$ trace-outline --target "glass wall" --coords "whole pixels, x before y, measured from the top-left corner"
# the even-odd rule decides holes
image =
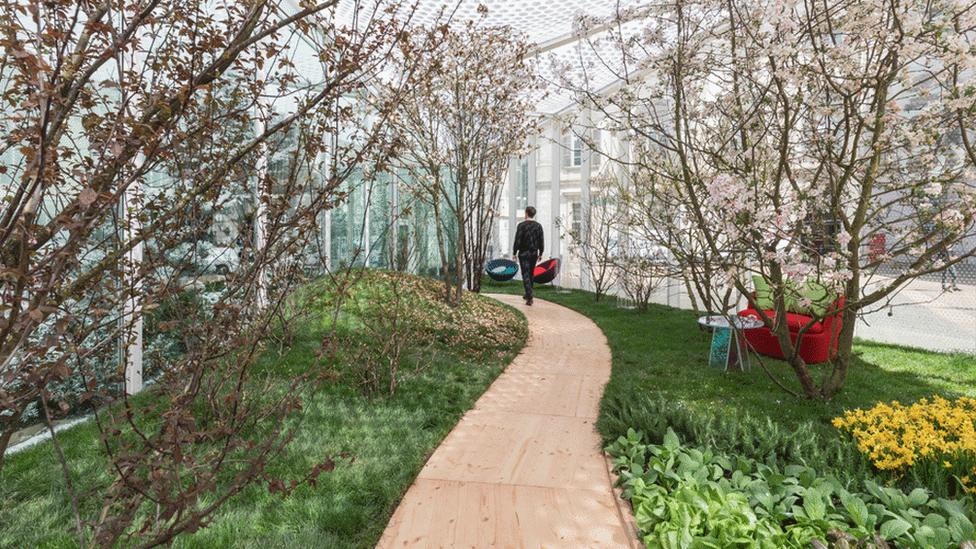
[[[331,211],[330,218],[331,245],[330,250],[333,268],[361,266],[402,270],[430,276],[439,276],[441,267],[435,224],[440,221],[434,217],[434,206],[412,195],[408,188],[409,181],[403,181],[403,174],[378,173],[365,180],[361,171],[354,176],[343,187],[344,200]],[[448,260],[453,257],[454,242],[448,242]],[[445,227],[446,235],[454,232]]]

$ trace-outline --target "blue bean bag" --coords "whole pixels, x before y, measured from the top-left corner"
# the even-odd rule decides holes
[[[486,266],[486,272],[491,279],[499,282],[503,282],[512,280],[518,271],[518,264],[514,261],[506,259],[495,259],[488,262]]]

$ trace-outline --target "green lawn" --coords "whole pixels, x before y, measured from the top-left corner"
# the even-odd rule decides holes
[[[698,328],[695,312],[654,305],[646,312],[620,308],[612,297],[595,302],[593,294],[537,287],[537,297],[565,305],[591,318],[605,333],[613,352],[613,371],[602,402],[598,427],[607,442],[615,439],[631,427],[659,437],[669,425],[677,429],[683,440],[773,459],[777,457],[804,462],[840,476],[853,477],[866,473],[867,466],[828,422],[848,408],[871,406],[878,401],[898,400],[904,403],[935,394],[976,396],[976,356],[937,353],[858,340],[855,347],[856,356],[845,389],[829,402],[815,402],[794,398],[776,386],[757,366],[745,373],[726,373],[706,367],[710,334]],[[777,377],[799,392],[795,378],[784,362],[767,358],[763,360]],[[484,292],[521,293],[521,283],[488,283],[484,286]]]
[[[526,333],[525,317],[512,309],[477,296],[468,296],[460,310],[453,313],[435,300],[439,287],[430,281],[409,277],[411,303],[431,322],[424,329],[437,329],[438,343],[404,358],[402,381],[395,396],[364,397],[355,386],[356,378],[348,364],[338,363],[339,380],[320,389],[307,404],[299,434],[273,470],[295,478],[328,456],[349,452],[353,460],[340,460],[334,472],[322,474],[316,487],[304,486],[287,498],[270,494],[265,487],[252,486],[221,509],[210,527],[195,534],[179,536],[176,547],[374,547],[398,501],[434,449],[524,344]],[[44,444],[10,457],[0,473],[0,547],[69,547],[77,545],[67,495],[50,444]],[[105,464],[97,442],[97,430],[89,423],[64,433],[62,440],[76,480],[83,490],[107,481]],[[284,354],[270,353],[265,362],[266,370],[288,382],[290,372],[310,367],[329,322],[319,313],[298,329],[296,338]],[[361,327],[359,315],[388,296],[389,273],[373,273],[357,286],[341,318],[344,331],[354,336]],[[98,512],[101,502],[88,494],[83,501],[83,510],[89,518]],[[321,284],[308,294],[313,300],[321,295]],[[495,325],[508,326],[500,332]]]

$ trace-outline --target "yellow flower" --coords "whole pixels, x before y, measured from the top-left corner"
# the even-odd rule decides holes
[[[902,472],[919,461],[940,460],[947,469],[952,469],[954,461],[964,456],[976,457],[976,399],[964,397],[951,401],[939,396],[935,396],[930,399],[922,399],[911,405],[906,406],[896,401],[889,403],[879,403],[869,410],[856,409],[847,411],[841,416],[833,419],[832,423],[836,428],[849,432],[855,440],[860,451],[867,455],[878,469]]]

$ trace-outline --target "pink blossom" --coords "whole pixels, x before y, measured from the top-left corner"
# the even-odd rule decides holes
[[[840,245],[845,247],[849,244],[852,239],[851,235],[845,230],[841,230],[837,235],[837,240]]]

